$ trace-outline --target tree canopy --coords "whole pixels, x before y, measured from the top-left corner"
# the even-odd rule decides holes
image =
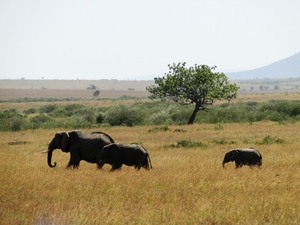
[[[213,72],[216,68],[216,66],[210,67],[206,65],[195,65],[192,67],[187,68],[185,62],[171,65],[168,65],[170,71],[161,78],[159,77],[154,78],[155,84],[145,88],[151,93],[150,99],[160,98],[162,101],[168,98],[183,105],[191,104],[195,104],[194,110],[187,124],[193,124],[197,114],[201,110],[208,110],[207,105],[213,105],[215,100],[225,100],[229,101],[237,96],[237,92],[239,88],[236,84],[230,84],[227,77],[224,73]]]

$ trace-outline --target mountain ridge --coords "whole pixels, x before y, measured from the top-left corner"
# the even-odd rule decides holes
[[[297,53],[291,56],[262,67],[250,70],[236,72],[226,73],[226,76],[230,79],[249,79],[280,78],[291,78],[300,77],[300,52]]]
[[[285,78],[296,78],[300,77],[300,52],[298,52],[298,53],[278,61],[277,61],[265,66],[249,70],[229,72],[220,71],[218,72],[223,72],[229,79],[233,80],[242,79],[240,80],[247,79],[261,79],[268,78],[272,79]],[[160,77],[164,76],[164,72],[160,74],[154,74],[146,76],[138,76],[129,78],[129,80],[153,80],[155,76],[156,77]]]

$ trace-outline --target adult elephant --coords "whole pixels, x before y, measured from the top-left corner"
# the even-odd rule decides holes
[[[134,166],[138,171],[142,167],[148,170],[152,169],[152,167],[150,157],[148,152],[145,148],[140,145],[136,144],[121,144],[114,143],[104,146],[101,151],[99,163],[101,168],[106,162],[106,164],[110,164],[112,166],[111,171],[114,171],[122,168],[122,164],[124,164],[128,166]]]
[[[259,166],[259,168],[262,164],[262,157],[261,153],[257,150],[253,148],[237,148],[229,151],[225,154],[222,165],[223,165],[223,169],[226,162],[227,163],[231,161],[235,161],[236,168],[242,167],[243,165],[254,166]]]
[[[97,132],[87,133],[76,130],[68,132],[60,132],[56,133],[54,137],[50,143],[45,153],[48,153],[47,162],[49,167],[56,167],[56,162],[53,164],[51,163],[53,150],[60,149],[64,152],[70,152],[70,160],[68,164],[67,163],[67,168],[73,167],[74,168],[78,168],[81,160],[84,160],[90,163],[97,163],[99,169],[100,167],[98,163],[101,150],[106,144],[114,143],[114,141],[108,134],[101,132]]]

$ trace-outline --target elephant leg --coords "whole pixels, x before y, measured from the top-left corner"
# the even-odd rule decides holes
[[[150,170],[150,165],[149,164],[148,157],[145,157],[144,161],[143,162],[142,167],[146,169],[146,170]]]
[[[137,166],[136,164],[135,166],[135,168],[138,172],[140,170],[141,166],[142,165]]]
[[[113,172],[117,170],[121,170],[121,167],[115,168],[116,167],[112,167],[110,171]]]
[[[67,166],[67,168],[73,167],[74,168],[78,168],[80,163],[81,158],[80,157],[78,154],[78,153],[71,152],[70,156],[70,160]]]
[[[111,165],[112,165],[111,171],[118,170],[120,170],[122,166],[123,162],[122,164],[122,161],[120,157],[115,157],[112,161]]]
[[[237,162],[236,160],[235,165],[236,163],[236,168],[238,168],[242,167],[242,163],[241,162]]]
[[[113,164],[111,170],[111,171],[120,170],[122,166],[122,163],[121,165],[119,164]]]
[[[74,162],[73,168],[74,168],[78,169],[79,167],[80,162],[76,162],[75,164]]]
[[[72,167],[78,169],[76,168],[80,168],[79,167],[80,162],[75,162],[75,163],[70,161],[67,165],[66,168],[68,169]]]
[[[150,170],[150,166],[148,164],[143,166],[146,170]]]
[[[97,166],[97,168],[99,169],[103,169],[102,168],[104,165],[104,163],[99,163],[98,161]]]

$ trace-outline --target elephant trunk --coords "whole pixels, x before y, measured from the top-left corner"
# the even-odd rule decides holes
[[[102,169],[102,167],[103,167],[105,163],[104,164],[103,160],[101,160],[97,162],[97,167],[98,169]]]
[[[223,161],[222,164],[223,168],[225,168],[225,161]]]
[[[48,153],[47,160],[48,166],[52,168],[56,166],[56,162],[55,161],[53,165],[51,164],[52,156],[53,149],[48,149]]]

